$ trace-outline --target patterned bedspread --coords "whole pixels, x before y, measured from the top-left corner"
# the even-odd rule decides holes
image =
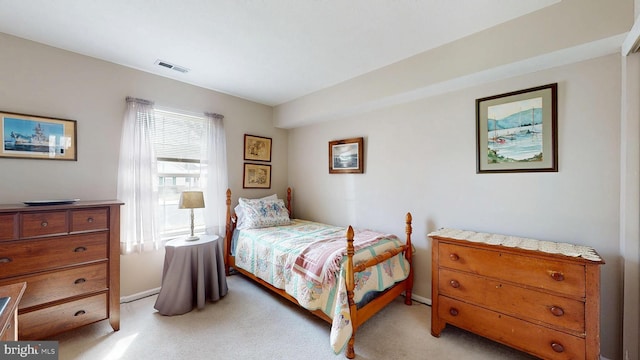
[[[293,219],[290,225],[246,230],[240,231],[235,248],[235,265],[266,281],[276,287],[284,290],[298,301],[300,305],[310,310],[320,310],[333,319],[330,341],[331,346],[336,354],[344,349],[353,331],[347,297],[343,266],[332,276],[323,275],[323,279],[337,279],[337,281],[326,281],[319,283],[292,270],[299,255],[312,243],[339,236],[343,238],[346,254],[346,228],[332,226],[298,219]],[[356,303],[360,302],[367,293],[374,291],[381,291],[406,278],[409,273],[409,264],[401,253],[388,260],[356,274],[354,297]],[[355,265],[387,250],[404,244],[396,236],[386,235],[373,244],[356,251],[354,258]],[[342,264],[346,259],[346,255],[341,260]]]

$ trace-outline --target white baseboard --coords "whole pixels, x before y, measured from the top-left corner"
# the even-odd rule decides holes
[[[127,296],[121,297],[120,299],[120,303],[126,303],[144,298],[150,296],[158,294],[160,291],[160,287],[152,289],[151,289],[138,293]]]
[[[421,303],[425,304],[431,307],[432,303],[431,299],[420,296],[413,294],[412,295],[411,299]]]

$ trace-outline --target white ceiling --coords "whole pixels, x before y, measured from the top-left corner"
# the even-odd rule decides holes
[[[330,86],[556,3],[561,0],[175,0],[0,0],[0,32],[31,40],[269,105],[277,105]],[[191,70],[186,75],[154,64],[159,59]]]

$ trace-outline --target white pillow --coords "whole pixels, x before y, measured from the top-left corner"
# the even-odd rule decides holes
[[[244,229],[259,228],[284,225],[290,224],[289,213],[282,199],[241,199],[239,201],[242,206],[243,220],[242,224],[238,224],[237,228],[241,230]]]
[[[241,200],[251,200],[249,199],[243,198],[239,198],[239,202],[239,203],[234,209],[235,213],[237,217],[237,222],[236,227],[239,228],[241,227],[239,226],[243,226],[243,210],[242,201],[240,201]],[[255,200],[277,200],[277,194],[273,194],[268,196]]]

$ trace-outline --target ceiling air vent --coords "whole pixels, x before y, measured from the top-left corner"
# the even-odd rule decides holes
[[[170,62],[163,61],[158,59],[155,63],[157,65],[170,69],[183,73],[186,73],[190,70],[184,67],[169,63]]]

